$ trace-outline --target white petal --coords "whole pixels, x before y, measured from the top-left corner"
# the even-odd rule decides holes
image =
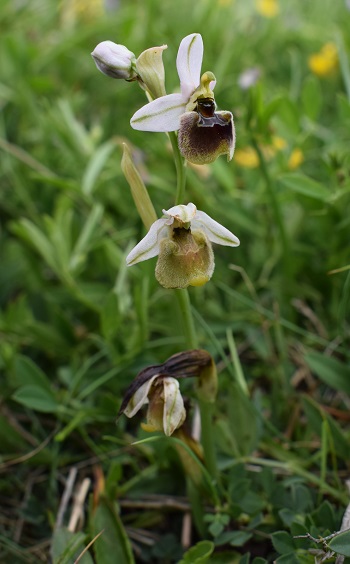
[[[138,110],[133,116],[129,122],[134,129],[143,131],[166,132],[179,130],[180,125],[180,117],[185,111],[186,101],[185,103],[182,94],[177,93],[161,97],[147,104]]]
[[[133,265],[141,261],[147,260],[159,254],[159,243],[160,239],[167,235],[166,219],[162,218],[154,222],[146,235],[131,251],[126,258],[127,267]]]
[[[238,246],[240,243],[239,239],[236,236],[223,226],[214,220],[203,211],[197,211],[195,218],[192,222],[192,226],[193,230],[197,227],[203,230],[211,242],[226,246]]]
[[[141,408],[143,405],[148,403],[148,394],[154,380],[160,375],[156,374],[137,389],[135,393],[130,400],[124,411],[125,415],[130,418],[134,416]]]
[[[167,377],[163,379],[164,399],[163,422],[163,429],[166,436],[170,436],[176,429],[182,425],[186,417],[186,413],[182,396],[179,387],[179,382],[175,379],[171,377]]]
[[[197,209],[193,203],[190,203],[186,205],[178,205],[173,207],[168,210],[162,210],[164,214],[181,221],[181,222],[186,223],[191,222],[194,217],[195,217]]]
[[[176,63],[181,86],[181,91],[185,99],[188,100],[194,91],[200,84],[200,77],[203,55],[203,43],[201,35],[197,33],[186,36],[181,42],[178,51]]]

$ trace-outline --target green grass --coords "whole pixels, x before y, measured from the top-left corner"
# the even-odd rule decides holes
[[[6,0],[0,7],[0,175],[1,179],[0,360],[0,562],[36,562],[72,563],[95,536],[104,531],[79,561],[84,564],[189,562],[231,563],[314,562],[309,549],[317,546],[308,539],[293,539],[293,535],[325,536],[339,529],[349,496],[345,483],[349,476],[350,159],[349,154],[350,106],[350,14],[344,2],[280,2],[280,14],[270,20],[258,14],[253,1],[199,0],[195,3],[147,0],[121,1],[117,10],[99,16],[67,18],[67,2]],[[242,242],[237,249],[215,246],[215,274],[207,285],[189,290],[199,345],[213,355],[219,370],[219,394],[213,410],[219,479],[213,483],[192,449],[179,446],[179,439],[145,433],[140,426],[142,415],[114,423],[124,392],[140,370],[187,348],[179,307],[172,292],[160,287],[154,277],[155,259],[127,269],[124,258],[145,233],[120,166],[123,140],[129,140],[158,215],[175,204],[176,174],[170,143],[163,134],[136,132],[130,128],[129,119],[146,100],[136,83],[112,80],[98,72],[89,53],[105,38],[125,45],[137,54],[150,46],[169,44],[163,55],[168,93],[179,87],[175,59],[180,39],[192,32],[201,32],[205,44],[203,70],[211,70],[217,77],[215,92],[218,108],[233,111],[237,135],[237,159],[228,164],[224,157],[201,169],[188,168],[186,198],[235,233]],[[312,74],[307,59],[328,41],[337,44],[340,65],[324,78]],[[238,87],[238,76],[250,66],[260,68],[259,82],[247,92]],[[87,480],[81,520],[67,530],[82,481]],[[256,168],[240,166],[239,153],[255,148]],[[190,382],[181,386],[191,408],[187,419],[191,420],[196,399]],[[287,165],[293,149],[301,149],[304,160],[294,171]],[[183,548],[181,537],[187,512],[191,515],[189,547]],[[275,137],[284,139],[283,148],[273,149]]]

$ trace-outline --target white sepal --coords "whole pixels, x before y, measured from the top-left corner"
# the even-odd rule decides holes
[[[177,93],[160,97],[140,108],[132,117],[130,123],[133,129],[144,131],[163,132],[175,131],[179,129],[180,125],[180,116],[184,113],[186,105],[186,101],[184,102],[182,94]]]
[[[208,215],[204,212],[200,211],[196,211],[195,219],[192,222],[192,229],[198,228],[202,230],[206,235],[211,242],[226,246],[238,246],[240,243],[239,239],[236,236],[223,226],[214,220]]]
[[[148,395],[151,387],[154,381],[160,375],[156,374],[137,389],[135,393],[130,400],[124,411],[125,415],[130,418],[134,416],[141,408],[143,405],[148,403]]]
[[[126,258],[126,262],[127,266],[131,266],[141,261],[147,260],[159,254],[159,241],[167,235],[167,226],[165,217],[157,220],[153,223],[145,237],[133,248]]]

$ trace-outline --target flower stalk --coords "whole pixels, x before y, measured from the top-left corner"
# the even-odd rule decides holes
[[[167,436],[177,433],[180,437],[186,416],[185,404],[181,395],[179,379],[196,376],[196,391],[201,418],[201,438],[206,466],[214,484],[218,478],[213,431],[213,409],[217,392],[217,375],[214,361],[208,352],[198,349],[198,340],[187,286],[201,286],[210,280],[215,266],[212,243],[234,247],[241,244],[236,236],[192,203],[184,204],[186,184],[186,161],[195,164],[209,164],[221,155],[227,155],[227,161],[232,159],[235,146],[235,131],[232,112],[217,110],[213,91],[217,81],[210,70],[201,75],[203,55],[203,42],[200,34],[194,33],[181,40],[176,61],[181,91],[167,95],[165,88],[165,76],[162,56],[166,45],[147,49],[138,58],[125,46],[106,41],[98,45],[92,53],[97,68],[109,77],[137,82],[146,93],[149,102],[132,115],[130,123],[135,130],[167,133],[172,145],[177,179],[175,205],[167,210],[163,209],[163,216],[158,219],[149,194],[133,161],[129,147],[125,143],[122,161],[122,169],[129,184],[136,207],[148,233],[129,253],[126,259],[128,267],[158,255],[155,277],[164,288],[173,289],[180,309],[185,339],[188,350],[174,355],[161,365],[150,366],[141,371],[128,388],[119,413],[131,417],[147,404],[147,422],[142,425],[146,431],[162,431]]]

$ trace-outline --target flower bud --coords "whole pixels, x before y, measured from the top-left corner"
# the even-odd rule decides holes
[[[153,223],[157,220],[157,216],[145,185],[133,161],[131,151],[129,147],[126,143],[123,143],[123,156],[121,162],[121,168],[130,187],[132,196],[139,214],[146,228],[149,229]]]
[[[119,79],[132,80],[136,78],[137,74],[135,70],[136,59],[134,53],[128,50],[125,46],[117,44],[111,41],[104,41],[99,43],[91,54],[98,69],[104,74],[110,77]]]

